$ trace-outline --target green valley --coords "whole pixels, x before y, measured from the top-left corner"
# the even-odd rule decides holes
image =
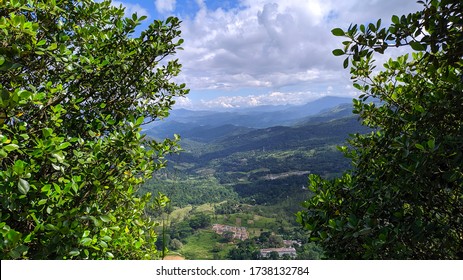
[[[296,258],[315,258],[321,254],[299,231],[299,226],[295,221],[295,213],[301,210],[301,203],[311,195],[307,188],[307,178],[310,173],[321,174],[327,178],[332,178],[349,168],[349,162],[336,147],[345,144],[349,134],[368,132],[351,113],[351,104],[341,103],[316,114],[298,115],[290,125],[254,128],[240,126],[228,123],[192,122],[182,119],[184,123],[176,122],[176,128],[183,127],[185,134],[180,128],[182,152],[169,157],[167,168],[159,172],[142,187],[142,191],[159,192],[168,196],[171,202],[163,214],[164,219],[160,222],[169,225],[163,229],[166,233],[164,243],[159,241],[162,250],[162,243],[171,251],[178,253],[189,259],[255,259],[262,258],[258,250],[271,246],[284,247],[283,240],[293,240],[298,251]],[[220,225],[245,228],[248,238],[242,240],[213,232],[213,225]],[[168,124],[156,131],[156,126],[145,132],[152,137],[165,137]],[[194,221],[200,218],[206,221],[201,226],[196,226]],[[268,242],[270,237],[279,241]],[[197,112],[201,116],[205,112]],[[195,112],[189,112],[193,117]]]

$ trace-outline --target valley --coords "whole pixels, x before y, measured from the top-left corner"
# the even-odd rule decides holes
[[[308,174],[313,173],[329,178],[337,175],[350,167],[349,162],[336,147],[345,145],[349,134],[369,132],[351,112],[353,107],[342,98],[331,97],[303,106],[280,108],[263,108],[253,111],[217,112],[173,111],[171,118],[158,123],[154,122],[143,131],[150,137],[156,138],[173,137],[169,133],[176,131],[181,137],[182,152],[168,158],[168,168],[156,173],[152,179],[143,186],[142,191],[160,192],[168,196],[172,202],[163,212],[156,215],[164,217],[162,221],[169,224],[166,228],[168,239],[163,243],[169,250],[190,259],[257,259],[263,257],[259,250],[266,248],[284,248],[284,240],[294,240],[298,258],[315,258],[321,254],[304,236],[295,220],[295,213],[301,209],[301,204],[310,194],[306,186]],[[250,238],[240,240],[217,234],[213,229],[214,224],[246,228]],[[271,123],[268,116],[272,114],[276,117]],[[202,221],[201,227],[195,224],[198,219]],[[302,107],[307,111],[303,115]]]

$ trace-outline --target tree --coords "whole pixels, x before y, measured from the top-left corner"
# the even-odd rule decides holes
[[[193,228],[189,225],[189,222],[184,220],[176,224],[171,225],[170,232],[170,237],[178,239],[184,242],[185,243],[187,237],[191,236],[194,232]]]
[[[255,260],[260,259],[260,252],[256,246],[256,245],[252,239],[248,239],[238,243],[236,247],[231,249],[228,253],[227,255],[227,259],[234,260]]]
[[[333,55],[347,55],[343,65],[346,69],[351,62],[351,74],[355,87],[363,92],[354,102],[354,111],[361,117],[363,124],[375,129],[372,133],[365,135],[356,135],[350,139],[350,147],[339,147],[352,161],[352,169],[344,173],[342,177],[332,180],[325,180],[315,175],[310,175],[310,188],[315,194],[304,203],[305,210],[298,213],[298,220],[309,233],[312,240],[321,242],[328,258],[347,259],[454,259],[463,257],[463,119],[463,108],[463,3],[459,1],[442,0],[417,1],[423,5],[423,10],[408,15],[392,17],[392,24],[387,28],[381,28],[381,20],[367,25],[351,25],[346,32],[339,28],[331,30],[334,35],[346,37],[343,49],[334,50]],[[385,62],[382,69],[376,73],[374,59],[391,47],[409,48],[413,53],[391,58]]]
[[[0,14],[0,199],[1,203],[0,226],[1,259],[67,259],[99,259],[106,258],[127,259],[156,258],[154,223],[145,213],[145,205],[150,201],[150,194],[138,196],[137,189],[153,172],[165,165],[164,156],[177,150],[177,141],[168,139],[158,142],[144,138],[140,126],[147,120],[153,120],[167,116],[176,96],[187,94],[185,87],[170,80],[179,73],[181,66],[176,59],[160,62],[177,51],[181,43],[178,19],[173,17],[163,21],[156,20],[137,36],[135,29],[146,16],[124,16],[124,8],[112,6],[111,1],[95,2],[88,0],[2,0]]]
[[[277,235],[271,235],[269,238],[268,242],[268,246],[273,248],[277,248],[285,246],[284,245],[284,241],[282,237]]]
[[[222,233],[223,240],[226,242],[232,242],[234,239],[235,233],[232,231],[226,231]]]
[[[270,260],[279,260],[280,258],[280,256],[278,252],[274,251],[270,252],[270,253],[267,258]]]
[[[172,250],[176,251],[181,249],[183,246],[182,242],[180,240],[176,239],[172,239],[170,242],[170,246]]]
[[[206,228],[210,226],[211,224],[211,217],[208,215],[203,213],[199,213],[194,215],[189,219],[189,226],[195,230],[202,228]]]

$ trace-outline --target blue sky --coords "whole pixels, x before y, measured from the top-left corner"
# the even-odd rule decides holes
[[[177,55],[183,67],[180,76],[176,79],[180,82],[185,82],[191,91],[188,97],[177,100],[176,108],[182,107],[192,109],[213,109],[288,104],[303,104],[325,95],[355,96],[359,93],[352,88],[348,70],[342,68],[342,58],[333,56],[331,50],[341,47],[341,39],[332,36],[330,30],[336,27],[347,28],[350,23],[367,23],[382,18],[383,24],[388,24],[393,14],[401,15],[418,10],[420,6],[413,0],[226,0],[222,1],[206,0],[147,0],[143,1],[123,0],[112,3],[125,6],[127,15],[136,12],[140,15],[148,15],[147,24],[154,19],[163,19],[172,15],[179,17],[182,21],[182,37],[185,41],[183,48]],[[391,54],[396,55],[405,50],[393,50]]]

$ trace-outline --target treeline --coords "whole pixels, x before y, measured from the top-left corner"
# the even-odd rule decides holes
[[[238,194],[231,187],[227,187],[218,183],[218,181],[213,177],[206,178],[198,176],[199,177],[195,177],[184,175],[178,175],[173,179],[166,179],[152,178],[143,185],[140,191],[143,192],[151,192],[156,191],[164,194],[168,196],[173,206],[180,207],[184,207],[188,205],[199,205],[207,203],[216,203],[227,200],[234,200],[238,198]],[[159,176],[165,178],[167,177]]]

